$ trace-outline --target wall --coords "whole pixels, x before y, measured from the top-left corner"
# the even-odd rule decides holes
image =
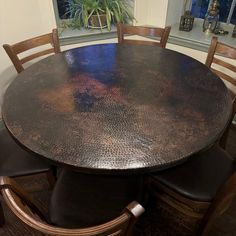
[[[147,23],[146,21],[147,25],[151,25],[155,26],[164,27],[166,24],[166,17],[167,13],[168,1],[166,0],[149,0],[148,3],[148,4]]]
[[[48,0],[13,0],[0,0],[0,56],[1,60],[0,67],[0,104],[2,104],[2,96],[6,88],[16,75],[16,72],[10,60],[2,47],[3,44],[6,43],[11,44],[32,37],[50,32],[52,28],[56,27],[55,19],[53,13],[53,8],[52,1]]]
[[[135,15],[136,21],[137,19],[136,25],[151,25],[159,27],[164,27],[166,24],[166,18],[167,14],[168,2],[169,0],[135,0],[136,4],[135,5]]]
[[[136,21],[134,23],[137,25],[146,25],[147,23],[148,6],[148,1],[150,0],[143,1],[145,0],[135,0],[134,14],[136,19]]]
[[[168,0],[168,7],[166,19],[166,25],[171,25],[177,22],[179,22],[180,18],[183,13],[183,6],[184,0]]]
[[[52,28],[56,27],[56,23],[55,21],[52,0],[19,0],[21,1],[13,0],[0,0],[0,44],[8,43],[10,44],[38,35],[50,32]],[[137,21],[136,24],[141,25],[152,25],[162,27],[166,25],[166,20],[179,18],[177,12],[172,18],[167,16],[167,8],[170,7],[174,9],[174,2],[178,0],[136,0],[135,9],[135,16]],[[5,90],[8,85],[14,78],[17,74],[11,62],[2,47],[0,47],[0,56],[1,60],[0,67],[0,106],[2,103],[2,98]],[[168,45],[171,49],[180,51],[198,59],[204,61],[205,54],[197,51],[172,45]],[[111,40],[108,40],[76,45],[71,45],[62,47],[62,50],[74,47],[90,44],[112,42],[117,42],[116,38]],[[170,3],[168,7],[168,2]]]

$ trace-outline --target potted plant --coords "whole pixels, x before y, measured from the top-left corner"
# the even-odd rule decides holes
[[[74,28],[82,28],[80,27],[89,28],[99,28],[101,29],[107,27],[109,31],[113,23],[115,24],[119,22],[127,23],[134,19],[133,15],[131,11],[131,6],[132,0],[129,1],[125,0],[71,0],[70,3],[70,8],[69,13],[72,17],[71,26]]]

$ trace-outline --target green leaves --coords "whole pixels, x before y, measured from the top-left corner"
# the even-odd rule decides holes
[[[89,26],[89,21],[90,17],[94,14],[98,15],[99,25],[100,23],[100,27],[102,30],[101,18],[99,17],[103,14],[107,15],[106,16],[106,21],[108,30],[111,30],[111,25],[119,22],[126,23],[132,21],[134,18],[132,11],[131,2],[132,4],[133,0],[73,0],[70,5],[70,9],[69,12],[73,17],[71,24],[73,28],[82,28],[80,27],[88,28]]]

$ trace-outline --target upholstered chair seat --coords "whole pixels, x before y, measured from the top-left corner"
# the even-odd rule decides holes
[[[192,156],[190,160],[183,164],[169,169],[165,171],[155,173],[150,176],[162,184],[169,187],[169,188],[187,198],[199,201],[211,201],[214,197],[218,189],[222,186],[232,173],[234,169],[234,165],[233,160],[224,150],[217,146],[215,146],[207,151],[203,152],[200,154]]]
[[[10,135],[8,131],[4,128],[0,129],[0,175],[3,176],[9,176],[13,177],[17,176],[30,175],[49,171],[51,168],[50,164],[49,164],[45,161],[22,149],[14,140]]]
[[[99,225],[94,225],[90,227],[86,228],[77,228],[73,229],[58,227],[47,222],[47,220],[43,214],[41,210],[41,205],[34,199],[19,185],[12,179],[8,177],[0,176],[0,186],[2,195],[7,205],[16,216],[20,220],[32,229],[32,236],[36,230],[43,235],[48,235],[75,236],[113,236],[118,236],[132,235],[132,228],[137,218],[144,212],[144,208],[137,202],[133,201],[123,208],[116,218],[114,218],[109,221]],[[72,207],[68,210],[74,212],[78,209]],[[103,217],[103,209],[101,209],[102,214],[101,217]],[[68,198],[67,203],[72,201]],[[12,233],[18,233],[13,231]],[[79,203],[79,200],[76,202]]]

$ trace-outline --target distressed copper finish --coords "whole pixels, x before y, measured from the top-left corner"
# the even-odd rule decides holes
[[[207,147],[217,140],[224,129],[230,116],[231,108],[231,99],[223,82],[218,78],[205,66],[199,62],[185,55],[169,50],[151,46],[137,45],[123,45],[109,44],[92,46],[74,49],[49,57],[35,64],[20,74],[9,87],[6,93],[3,106],[3,117],[7,127],[14,137],[27,148],[59,164],[65,164],[85,172],[94,171],[106,173],[123,172],[153,171],[169,167],[184,160],[191,155]]]

